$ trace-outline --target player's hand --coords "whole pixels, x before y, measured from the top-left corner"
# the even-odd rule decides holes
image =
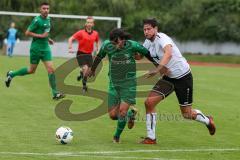
[[[141,60],[143,57],[141,54],[137,53],[134,55],[135,60]]]
[[[6,38],[4,39],[4,43],[6,46],[8,42]]]
[[[53,45],[55,42],[51,39],[48,40],[48,41],[50,45]]]
[[[159,71],[161,75],[165,75],[168,76],[170,74],[170,70],[166,67],[165,66],[161,66],[160,70]]]
[[[68,52],[72,54],[74,53],[74,52],[72,48],[71,49],[70,47]]]
[[[151,70],[143,76],[146,78],[149,78],[154,76],[160,72],[156,69],[152,70]]]

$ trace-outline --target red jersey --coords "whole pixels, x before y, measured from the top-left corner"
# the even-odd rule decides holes
[[[94,42],[98,42],[99,41],[99,37],[98,32],[93,30],[91,33],[89,33],[84,29],[82,30],[80,30],[73,35],[74,39],[76,39],[77,40],[79,44],[78,47],[78,51],[84,52],[84,53],[88,54],[92,54],[94,47]]]

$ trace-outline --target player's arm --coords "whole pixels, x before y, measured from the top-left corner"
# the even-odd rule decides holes
[[[53,39],[49,38],[48,39],[49,44],[53,45],[55,43]]]
[[[68,40],[68,45],[69,53],[73,53],[72,44],[73,44],[73,40],[75,40],[74,36],[71,36]]]
[[[93,65],[92,64],[91,69],[88,75],[91,77],[91,76],[95,76],[95,72],[97,67],[102,60],[106,55],[107,54],[105,50],[105,44],[103,44],[102,47],[101,47],[99,52],[94,60]]]
[[[92,64],[91,69],[89,73],[88,74],[89,77],[94,76],[95,76],[95,72],[97,67],[102,60],[103,58],[101,56],[97,55],[94,60],[93,65]]]
[[[96,51],[98,54],[99,51],[100,41],[97,41],[96,44]]]
[[[144,55],[145,57],[157,67],[160,65],[152,58],[154,57],[151,57],[151,55],[149,51],[148,52],[148,53]]]
[[[98,53],[99,52],[100,42],[99,38],[99,34],[97,34],[96,41],[95,40],[96,44],[96,52]]]
[[[44,33],[40,34],[38,34],[34,32],[37,28],[38,27],[39,27],[38,23],[39,23],[37,18],[35,17],[31,23],[28,27],[28,28],[25,33],[26,37],[27,36],[38,38],[44,38],[48,37],[50,29],[50,27],[45,30]]]
[[[27,36],[38,38],[44,38],[48,37],[49,33],[47,32],[42,33],[44,34],[39,34],[32,32],[28,30],[25,32],[26,37]]]
[[[135,43],[134,48],[137,53],[135,55],[135,59],[137,59],[137,60],[142,58],[143,56],[145,57],[156,66],[158,66],[158,63],[154,61],[155,60],[151,57],[150,53],[144,46],[139,44],[140,43]]]
[[[9,31],[7,31],[6,37],[7,39],[9,35]]]
[[[170,60],[172,56],[172,46],[173,45],[169,44],[165,46],[164,49],[164,54],[162,59],[161,59],[157,68],[153,70],[148,72],[147,77],[151,77],[157,74],[158,73],[160,73],[162,75],[168,75],[170,71],[169,70],[166,66]]]
[[[15,35],[15,36],[16,41],[19,37],[19,35],[18,30]]]

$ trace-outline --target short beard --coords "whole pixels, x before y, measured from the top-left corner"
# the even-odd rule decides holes
[[[156,36],[156,35],[151,36],[153,37],[147,38],[147,39],[151,41],[155,41],[154,40]]]

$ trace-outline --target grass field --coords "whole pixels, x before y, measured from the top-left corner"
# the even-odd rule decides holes
[[[41,160],[60,159],[72,160],[79,159],[89,160],[94,159],[98,160],[113,159],[136,159],[171,160],[176,159],[180,160],[185,159],[204,160],[208,159],[217,160],[223,160],[227,159],[236,160],[240,159],[240,110],[239,106],[240,88],[239,82],[240,76],[240,68],[192,66],[192,70],[194,77],[194,105],[205,113],[213,115],[217,126],[217,131],[215,136],[210,136],[206,127],[199,123],[185,120],[181,118],[171,118],[175,116],[179,117],[179,109],[177,104],[177,100],[174,94],[169,97],[165,101],[158,105],[158,114],[164,117],[157,122],[157,132],[158,144],[153,146],[137,144],[141,137],[146,135],[144,116],[144,98],[137,99],[137,106],[140,111],[135,128],[131,130],[126,129],[122,136],[122,144],[112,144],[112,138],[116,122],[111,120],[105,115],[89,121],[63,121],[57,118],[54,111],[55,107],[58,102],[52,100],[48,83],[47,73],[41,63],[35,75],[31,75],[23,77],[15,77],[10,88],[5,88],[4,83],[6,72],[11,69],[15,70],[28,64],[28,57],[17,57],[9,58],[4,56],[0,56],[0,79],[2,83],[0,87],[0,160],[28,160],[37,159]],[[92,109],[102,102],[97,99],[80,96],[67,95],[67,99],[73,100],[74,102],[71,108],[72,112],[77,113],[84,112]],[[68,145],[61,145],[56,143],[55,138],[55,133],[56,129],[63,125],[69,126],[74,132],[74,139],[72,143]],[[104,68],[95,83],[88,84],[90,87],[105,91],[108,85],[107,74],[107,63],[105,62]],[[78,71],[74,70],[65,81],[68,84],[80,86],[80,83],[76,81],[76,75]],[[54,59],[55,66],[62,64],[67,59]],[[150,88],[153,86],[146,86],[145,88]]]

